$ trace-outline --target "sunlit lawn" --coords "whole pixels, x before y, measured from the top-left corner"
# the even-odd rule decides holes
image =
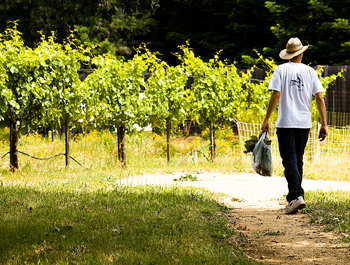
[[[115,185],[109,189],[92,185],[78,186],[67,184],[46,184],[41,187],[25,186],[27,185],[4,186],[0,188],[1,211],[0,234],[0,263],[5,264],[251,264],[239,250],[233,248],[228,242],[229,237],[235,236],[233,231],[224,226],[228,221],[222,214],[227,210],[213,199],[213,194],[200,190],[171,187],[152,187],[148,186],[130,187]]]
[[[192,149],[197,148],[204,152],[208,145],[201,137],[194,137],[181,140],[174,138],[172,148],[173,162],[167,166],[164,152],[166,144],[163,137],[149,133],[138,134],[127,138],[127,149],[128,169],[123,169],[116,157],[116,138],[111,133],[93,133],[78,136],[70,142],[70,153],[83,167],[71,160],[67,169],[63,155],[44,161],[40,161],[19,153],[20,168],[13,174],[9,169],[9,157],[5,156],[1,161],[0,182],[0,264],[253,264],[242,254],[242,249],[229,243],[233,237],[235,242],[241,242],[241,247],[246,243],[246,239],[241,237],[227,227],[226,207],[218,203],[218,195],[199,189],[190,188],[141,186],[133,187],[121,185],[119,179],[148,172],[161,172],[211,170],[234,170],[234,160],[225,159],[219,151],[217,163],[208,162],[206,158],[199,156],[196,165],[190,157],[179,164]],[[64,153],[64,139],[49,140],[39,135],[21,136],[18,150],[36,157],[49,157],[59,153]],[[219,148],[229,148],[235,145],[232,137],[232,141],[222,142]],[[2,154],[8,152],[8,142],[1,142]]]

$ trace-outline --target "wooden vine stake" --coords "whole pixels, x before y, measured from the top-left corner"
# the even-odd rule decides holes
[[[216,149],[215,132],[215,126],[212,124],[210,127],[210,145],[211,157],[212,161],[214,161],[216,157]]]
[[[10,122],[10,162],[11,170],[14,171],[19,168],[18,157],[18,152],[17,154],[18,148],[18,138],[19,140],[18,134],[18,130],[16,127],[16,126],[15,122],[11,121]]]
[[[167,163],[169,164],[171,160],[170,147],[170,137],[171,125],[170,118],[168,118],[167,121],[166,125],[167,129],[166,127],[167,133]]]
[[[127,168],[126,156],[125,147],[125,128],[122,124],[118,129],[117,131],[118,141],[118,158],[121,163],[122,163],[124,168]]]

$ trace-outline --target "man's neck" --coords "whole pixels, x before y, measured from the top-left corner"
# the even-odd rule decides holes
[[[301,63],[302,61],[302,55],[300,55],[296,57],[289,60],[289,62],[297,63]]]
[[[297,63],[301,63],[303,61],[300,59],[295,59],[293,60],[289,60],[289,62]]]

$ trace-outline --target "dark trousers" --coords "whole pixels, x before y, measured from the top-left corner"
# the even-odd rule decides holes
[[[300,196],[304,197],[304,191],[302,187],[303,167],[303,157],[305,148],[308,140],[310,129],[283,128],[277,128],[277,132],[279,147],[280,154],[285,171],[285,176],[288,184],[288,188],[289,192],[287,196],[287,201],[289,202],[295,199]]]

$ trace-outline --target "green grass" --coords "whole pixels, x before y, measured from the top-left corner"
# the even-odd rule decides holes
[[[241,249],[229,244],[233,236],[235,242],[241,242],[243,247],[246,240],[227,228],[225,213],[228,209],[218,203],[216,195],[203,190],[191,188],[142,186],[134,187],[120,185],[119,179],[146,173],[163,173],[182,172],[184,177],[178,180],[195,180],[189,177],[194,173],[209,171],[231,172],[252,172],[249,163],[242,162],[237,137],[226,129],[218,135],[218,156],[214,163],[209,161],[198,153],[197,164],[190,155],[180,164],[186,155],[193,150],[199,150],[208,155],[209,145],[206,135],[189,137],[172,137],[172,163],[166,164],[166,141],[163,137],[149,133],[141,133],[126,137],[128,169],[124,169],[117,159],[116,135],[95,132],[77,137],[70,142],[70,154],[85,167],[80,166],[72,160],[66,169],[63,156],[44,161],[35,160],[19,153],[20,168],[13,174],[10,170],[8,156],[1,160],[0,171],[0,264],[253,264],[244,255]],[[310,214],[311,222],[325,225],[326,229],[342,233],[344,242],[349,242],[350,226],[349,215],[350,193],[332,191],[327,193],[321,192],[306,192],[307,209],[303,212]],[[21,136],[19,150],[38,157],[47,157],[64,152],[64,139],[60,140],[57,136],[53,142],[37,135]],[[3,138],[0,142],[0,153],[5,154],[9,149],[9,143]],[[344,181],[348,178],[336,172],[333,174]]]
[[[182,171],[185,180],[192,180],[190,172],[202,172],[206,170],[223,170],[227,172],[235,170],[229,157],[233,149],[228,150],[222,141],[217,163],[209,162],[202,157],[198,157],[198,163],[194,164],[190,157],[179,166],[179,162],[193,149],[206,148],[206,140],[199,137],[181,138],[173,138],[172,150],[173,162],[167,166],[165,151],[166,142],[164,138],[150,133],[137,134],[127,138],[127,154],[128,168],[124,169],[117,159],[116,137],[111,133],[93,133],[77,137],[70,142],[70,155],[79,161],[84,167],[70,160],[69,168],[65,168],[64,155],[45,161],[41,161],[19,154],[20,168],[14,173],[9,170],[9,156],[1,160],[0,177],[0,264],[256,264],[245,257],[243,247],[247,240],[225,226],[229,221],[226,216],[228,208],[218,203],[218,195],[201,189],[176,187],[130,186],[122,185],[120,179],[144,173],[167,173]],[[53,142],[38,135],[21,136],[18,150],[37,157],[47,157],[64,152],[64,140],[57,137]],[[8,151],[8,141],[0,141],[0,150],[3,154]],[[232,241],[242,243],[238,248]]]
[[[21,185],[2,185],[0,189],[0,264],[7,264],[252,264],[239,250],[235,250],[227,241],[236,233],[225,226],[228,221],[223,213],[228,209],[213,200],[213,194],[203,190],[176,187],[128,186],[115,185],[105,188],[93,190],[82,183],[81,185],[49,184],[37,186]]]
[[[307,208],[303,211],[309,214],[311,219],[311,223],[316,224],[320,224],[324,225],[326,231],[333,231],[340,234],[342,237],[342,241],[350,243],[350,192],[342,191],[327,191],[327,192],[318,190],[320,191],[310,191],[306,192],[305,196],[305,200],[307,203]]]

